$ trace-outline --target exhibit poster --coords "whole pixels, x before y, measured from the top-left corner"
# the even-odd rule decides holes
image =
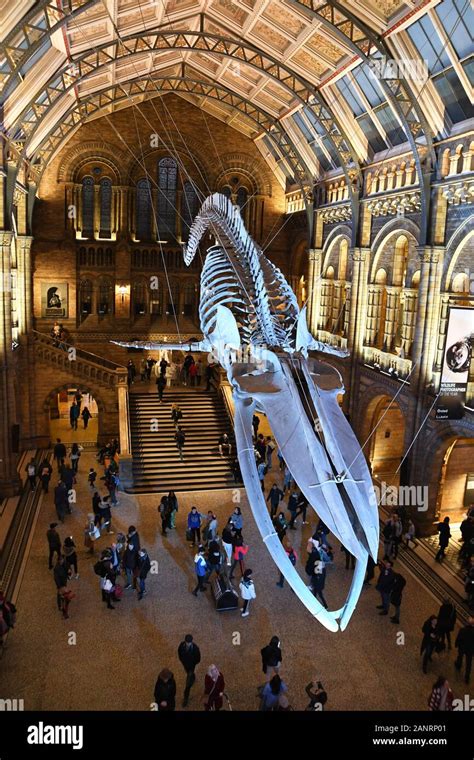
[[[43,318],[58,319],[63,319],[68,317],[68,282],[43,282],[41,285],[41,313]]]
[[[448,316],[448,324],[441,376],[439,397],[436,409],[436,420],[448,420],[461,419],[464,414],[464,404],[466,393],[472,353],[472,342],[474,334],[474,309],[469,307],[451,307]]]

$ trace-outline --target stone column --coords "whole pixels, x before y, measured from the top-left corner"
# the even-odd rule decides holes
[[[19,324],[19,335],[27,334],[32,328],[32,275],[31,248],[34,237],[28,236],[19,236],[16,238],[17,252],[17,267],[18,271],[17,282],[17,296]]]
[[[370,249],[366,247],[351,248],[350,253],[353,259],[351,294],[348,339],[348,348],[351,358],[350,385],[347,391],[349,398],[348,403],[349,413],[352,417],[357,404],[357,368],[359,363],[363,363],[363,349],[365,338],[367,319],[368,289],[368,277],[370,261]]]
[[[126,370],[117,370],[118,378],[117,391],[119,432],[120,454],[120,478],[124,487],[130,487],[133,483],[132,461],[130,438],[129,405],[129,399]]]
[[[398,287],[386,286],[387,300],[382,349],[388,353],[392,352],[395,335],[395,330],[397,322],[399,304],[400,290]]]
[[[322,249],[310,249],[309,254],[308,292],[308,323],[310,331],[315,335],[317,331],[321,299],[321,279]]]
[[[11,267],[10,263],[12,232],[0,231],[0,379],[0,499],[17,494],[21,484],[16,468],[17,456],[11,452],[12,434],[12,425],[15,421],[14,414],[15,407],[14,384],[14,373],[12,349],[11,310]]]

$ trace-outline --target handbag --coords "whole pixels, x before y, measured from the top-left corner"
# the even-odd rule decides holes
[[[95,540],[101,537],[101,533],[97,525],[94,525],[94,528],[89,531],[89,535],[92,540]]]
[[[106,593],[110,593],[115,588],[110,580],[111,579],[105,579],[103,583],[103,589]]]
[[[192,541],[193,537],[192,531],[188,528],[186,531],[186,540],[188,541]]]

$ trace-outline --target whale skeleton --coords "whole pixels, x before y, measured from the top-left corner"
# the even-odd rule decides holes
[[[335,632],[346,628],[360,596],[369,554],[376,560],[379,540],[378,508],[370,474],[358,441],[338,404],[337,396],[345,391],[339,371],[324,361],[307,356],[309,349],[345,357],[347,352],[316,340],[307,329],[306,307],[300,310],[293,292],[280,270],[269,261],[247,232],[238,209],[222,194],[213,194],[205,200],[191,227],[184,255],[185,263],[190,265],[207,230],[215,235],[217,243],[208,249],[201,276],[201,290],[199,312],[204,340],[177,344],[142,341],[112,341],[122,346],[150,349],[174,349],[210,352],[226,371],[232,389],[235,408],[234,423],[237,452],[243,480],[257,527],[276,565],[306,608],[326,628]],[[314,596],[289,560],[270,518],[257,473],[252,436],[252,417],[257,407],[266,413],[273,434],[293,477],[311,506],[336,537],[356,557],[356,566],[345,604],[336,611],[326,610]]]

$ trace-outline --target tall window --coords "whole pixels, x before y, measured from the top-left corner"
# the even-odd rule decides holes
[[[112,197],[112,181],[108,178],[103,178],[100,183],[100,227],[99,238],[111,238],[111,219]]]
[[[93,288],[91,280],[81,280],[79,288],[79,318],[81,323],[88,315],[92,313],[92,302]]]
[[[113,287],[112,283],[109,279],[105,278],[100,280],[98,294],[98,312],[100,316],[113,315]]]
[[[87,175],[82,182],[82,237],[92,238],[94,235],[94,179]]]
[[[138,181],[136,191],[136,236],[138,240],[145,241],[150,241],[152,228],[151,221],[151,209],[150,184],[147,179],[142,179]]]
[[[182,239],[187,242],[189,235],[189,230],[193,221],[199,210],[199,199],[194,185],[190,182],[185,182],[183,186],[182,203],[181,215],[182,217]]]
[[[176,223],[176,202],[177,180],[177,163],[173,158],[165,157],[160,160],[158,166],[158,182],[159,186],[158,195],[158,233],[161,240],[167,240],[171,237],[175,237]]]

